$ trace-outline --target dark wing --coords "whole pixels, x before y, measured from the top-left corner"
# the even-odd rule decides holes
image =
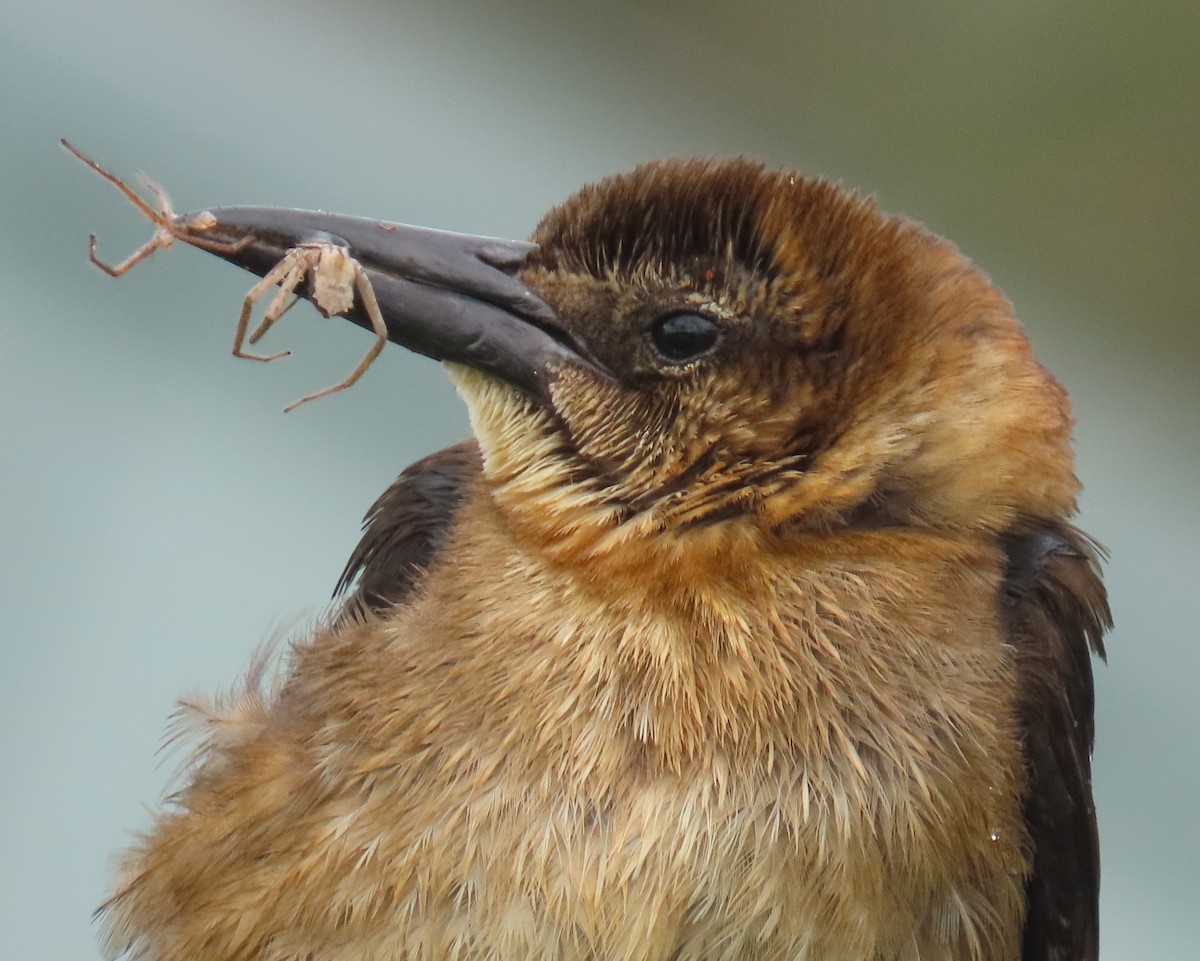
[[[1098,549],[1080,532],[1064,524],[1009,538],[1006,547],[1009,564],[1004,587],[1004,613],[1010,641],[1016,649],[1020,690],[1019,709],[1028,774],[1024,812],[1033,847],[1032,872],[1027,884],[1027,915],[1023,936],[1022,961],[1096,961],[1098,954],[1099,847],[1091,783],[1091,753],[1094,739],[1092,653],[1104,657],[1102,635],[1111,625],[1111,615],[1098,570]]]
[[[365,517],[363,537],[349,559],[335,590],[335,596],[356,587],[343,609],[349,611],[361,604],[370,610],[379,611],[403,602],[417,585],[443,542],[472,476],[480,471],[480,456],[476,442],[470,441],[442,450],[415,463],[405,470],[374,504]]]

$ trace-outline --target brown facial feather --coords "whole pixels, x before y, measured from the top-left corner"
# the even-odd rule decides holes
[[[1002,533],[1023,517],[1061,517],[1073,512],[1077,483],[1071,472],[1070,415],[1065,393],[1037,363],[1007,301],[953,246],[829,183],[766,171],[756,163],[697,161],[655,163],[588,188],[549,214],[533,236],[542,246],[525,279],[558,311],[562,326],[619,376],[616,383],[582,369],[563,372],[554,388],[554,411],[535,411],[527,399],[470,371],[458,374],[499,498],[511,481],[513,517],[529,517],[529,535],[549,549],[592,567],[615,546],[673,553],[688,530],[722,520],[731,539],[770,537],[790,529],[831,530],[868,516],[895,523]],[[718,319],[722,338],[711,354],[689,364],[665,365],[647,335],[657,318],[683,308]],[[689,549],[712,545],[719,563],[730,556],[722,539],[703,535]]]
[[[340,616],[299,645],[278,695],[238,701],[194,781],[126,856],[108,914],[111,948],[191,961],[397,961],[401,958],[587,961],[1094,961],[1096,856],[1090,795],[1091,677],[1087,649],[1108,621],[1102,587],[1065,523],[1075,498],[1066,395],[1035,361],[1005,299],[952,246],[834,186],[734,160],[653,164],[586,189],[547,216],[534,238],[543,246],[525,278],[617,380],[570,368],[558,374],[549,406],[473,369],[451,367],[479,441],[416,464],[377,504],[347,572],[360,586]],[[666,311],[700,311],[721,324],[717,347],[690,364],[664,363],[647,332]]]

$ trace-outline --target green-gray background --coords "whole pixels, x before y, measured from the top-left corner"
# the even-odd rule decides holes
[[[148,225],[109,187],[55,145],[66,135],[122,173],[144,168],[170,188],[181,209],[236,202],[315,207],[482,233],[524,236],[544,209],[583,182],[662,154],[741,152],[845,180],[956,240],[1010,293],[1042,356],[1075,397],[1085,525],[1113,550],[1108,572],[1118,624],[1100,680],[1096,787],[1104,840],[1104,958],[1195,959],[1200,941],[1197,708],[1197,488],[1200,102],[1200,6],[1178,3],[937,0],[903,4],[744,2],[554,4],[550,0],[396,3],[363,0],[0,2],[0,536],[0,778],[0,959],[74,961],[98,956],[90,914],[105,890],[109,854],[145,821],[179,756],[155,754],[176,696],[229,685],[264,636],[322,608],[370,501],[407,462],[465,434],[465,415],[436,365],[392,349],[355,390],[284,417],[285,403],[343,377],[370,343],[365,334],[297,308],[270,343],[295,347],[295,357],[267,368],[227,356],[246,275],[190,248],[161,255],[117,283],[85,263],[86,233],[97,230],[102,253],[118,259],[148,236]]]

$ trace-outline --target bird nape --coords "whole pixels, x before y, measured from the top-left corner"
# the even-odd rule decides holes
[[[739,159],[657,161],[581,189],[518,244],[304,211],[224,207],[176,217],[161,193],[154,246],[184,239],[269,278],[242,312],[238,350],[254,300],[280,283],[265,326],[279,319],[289,289],[445,364],[469,409],[474,438],[413,464],[376,503],[340,583],[337,610],[294,646],[278,683],[207,707],[193,777],[122,857],[116,888],[103,908],[109,954],[179,961],[395,961],[422,958],[621,961],[1095,961],[1099,856],[1090,782],[1093,700],[1090,658],[1110,620],[1094,544],[1070,524],[1077,497],[1066,392],[1037,362],[1007,300],[953,245],[835,185]]]

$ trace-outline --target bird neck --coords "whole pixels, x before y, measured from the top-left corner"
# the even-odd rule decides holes
[[[674,567],[638,568],[610,577],[612,555],[599,575],[520,536],[481,482],[470,495],[425,593],[410,615],[470,672],[500,686],[487,700],[502,715],[479,722],[513,733],[526,753],[532,730],[567,780],[609,779],[632,760],[663,772],[712,767],[714,755],[742,765],[772,766],[802,757],[813,771],[852,770],[861,764],[855,742],[882,697],[895,726],[873,732],[871,739],[901,757],[908,713],[916,710],[936,676],[945,714],[967,730],[978,724],[978,699],[994,696],[972,681],[970,691],[954,689],[954,676],[994,678],[1002,668],[991,598],[1003,568],[999,552],[975,543],[917,534],[840,533],[781,543],[740,564],[689,566],[682,550]],[[947,612],[944,623],[912,622],[912,610]],[[979,657],[990,663],[973,676],[967,668]],[[946,604],[946,590],[963,594]]]

